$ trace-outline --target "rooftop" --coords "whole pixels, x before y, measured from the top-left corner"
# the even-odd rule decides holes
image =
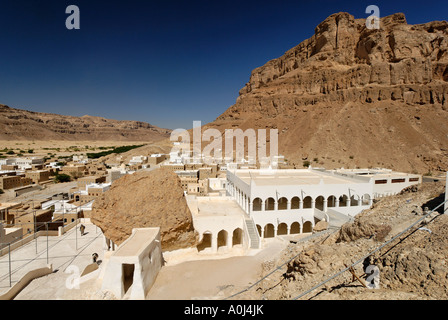
[[[270,185],[306,185],[329,184],[340,184],[355,183],[352,179],[340,176],[337,176],[326,173],[304,169],[294,170],[296,169],[286,169],[284,170],[235,170],[233,173],[244,182],[248,184],[252,182],[259,186]]]
[[[418,174],[414,174],[401,172],[397,172],[390,169],[379,168],[369,169],[348,169],[340,168],[342,169],[333,170],[336,172],[340,174],[345,174],[362,176],[367,177],[399,177],[418,176]]]
[[[160,228],[137,228],[139,229],[134,229],[132,235],[115,251],[114,255],[115,257],[120,256],[133,256],[138,255],[141,251],[145,249],[149,242],[151,242],[155,240],[159,232]]]

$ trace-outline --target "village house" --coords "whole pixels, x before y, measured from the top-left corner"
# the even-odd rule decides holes
[[[79,178],[77,181],[77,185],[79,189],[85,189],[87,185],[94,184],[106,183],[106,177],[104,176],[89,176],[87,177]]]
[[[39,170],[35,171],[25,171],[25,177],[31,179],[32,183],[34,184],[38,184],[43,182],[47,182],[50,178],[50,171],[48,170]]]
[[[155,165],[157,165],[161,163],[166,160],[166,155],[162,154],[152,154],[148,159],[148,164],[152,166]]]
[[[67,165],[62,167],[60,173],[62,174],[66,174],[71,176],[74,178],[79,178],[83,176],[86,169],[86,166],[84,165],[75,165],[71,164],[73,165]]]

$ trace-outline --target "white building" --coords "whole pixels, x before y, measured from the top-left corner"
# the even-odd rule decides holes
[[[89,161],[88,157],[85,155],[74,155],[72,159],[74,161],[72,162],[87,164]]]
[[[147,163],[148,157],[146,156],[135,156],[129,161],[129,165],[140,165],[146,163]]]
[[[389,169],[380,168],[372,169],[341,169],[331,171],[340,176],[349,177],[367,182],[373,180],[373,194],[374,198],[388,196],[400,193],[404,189],[413,185],[422,183],[422,177],[421,175],[398,172],[393,171]]]
[[[193,216],[195,229],[200,236],[201,243],[197,251],[214,253],[232,250],[236,247],[257,249],[261,247],[264,238],[271,238],[281,235],[294,235],[313,232],[316,223],[323,220],[331,223],[332,219],[340,222],[342,215],[353,217],[372,206],[374,196],[396,193],[409,186],[421,182],[421,176],[385,170],[362,170],[354,171],[340,170],[331,171],[310,168],[299,170],[292,169],[270,170],[253,169],[249,170],[228,170],[226,179],[209,179],[209,185],[211,189],[225,188],[227,196],[219,197],[187,197],[187,201]],[[387,179],[387,183],[376,183]]]
[[[0,159],[0,166],[3,165],[15,165],[16,159],[14,158],[8,158],[6,159]]]
[[[17,165],[20,170],[31,169],[33,165],[43,165],[44,163],[44,158],[32,157],[30,158],[16,158],[0,159],[0,165]]]
[[[160,228],[137,228],[132,230],[131,236],[124,242],[119,247],[116,251],[106,252],[105,257],[104,265],[99,277],[102,290],[111,292],[119,299],[144,300],[164,263],[161,246]]]
[[[327,212],[333,210],[350,216],[354,216],[372,205],[373,194],[373,183],[310,169],[301,170],[236,170],[227,172],[227,194],[233,196],[239,205],[254,222],[261,237],[271,237],[280,234],[295,234],[312,232],[316,222],[320,220],[329,220]]]

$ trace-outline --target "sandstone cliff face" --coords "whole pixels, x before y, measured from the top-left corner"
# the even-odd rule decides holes
[[[74,141],[78,140],[89,141],[109,141],[113,140],[122,141],[157,141],[169,137],[171,130],[159,128],[148,123],[137,121],[121,121],[89,116],[77,117],[35,112],[11,108],[4,105],[0,105],[0,125],[2,129],[0,132],[0,140],[65,140]]]
[[[100,228],[107,237],[119,245],[131,235],[133,228],[160,227],[162,250],[167,251],[194,246],[197,238],[193,227],[192,216],[185,199],[182,186],[176,174],[166,169],[160,169],[149,172],[140,171],[131,175],[127,175],[115,181],[110,189],[100,198],[95,200],[91,216],[91,221]]]
[[[279,152],[300,168],[303,160],[318,158],[318,164],[328,167],[353,166],[386,166],[409,171],[445,170],[448,166],[448,98],[448,23],[436,21],[418,25],[408,25],[403,14],[395,14],[381,19],[379,30],[369,30],[365,25],[365,19],[356,19],[348,13],[337,13],[329,17],[315,28],[315,35],[286,52],[282,57],[270,61],[252,72],[249,82],[241,90],[235,105],[231,107],[207,127],[222,129],[238,126],[242,129],[253,128],[279,128]]]

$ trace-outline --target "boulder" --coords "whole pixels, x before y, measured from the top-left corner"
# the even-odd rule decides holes
[[[197,241],[197,237],[193,227],[192,215],[188,207],[180,181],[175,173],[166,169],[159,169],[152,171],[141,171],[123,177],[115,181],[109,191],[95,201],[93,207],[90,220],[101,229],[107,238],[111,239],[115,244],[119,245],[131,235],[133,228],[160,227],[162,250],[168,251],[195,246]]]

